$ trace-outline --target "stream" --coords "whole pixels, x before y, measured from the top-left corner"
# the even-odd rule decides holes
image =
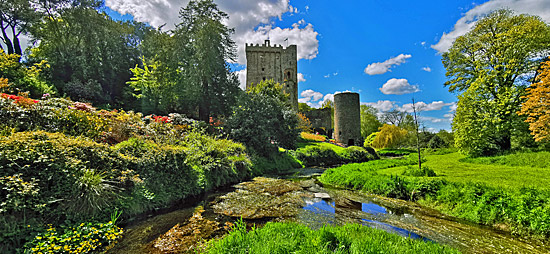
[[[299,170],[285,176],[259,177],[247,182],[240,183],[229,189],[205,195],[204,199],[194,206],[159,215],[128,225],[123,238],[109,253],[160,253],[191,252],[204,248],[206,240],[221,237],[228,232],[235,221],[242,217],[249,226],[260,226],[269,221],[291,221],[305,224],[314,229],[319,228],[326,224],[339,225],[357,223],[422,241],[431,241],[457,248],[464,253],[550,253],[550,247],[547,243],[535,239],[518,237],[497,229],[472,223],[442,214],[435,210],[420,206],[416,203],[352,191],[323,187],[316,179],[324,170],[312,168]]]

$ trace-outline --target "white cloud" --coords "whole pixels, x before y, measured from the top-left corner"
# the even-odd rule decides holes
[[[240,36],[236,36],[235,41],[238,47],[238,63],[242,64],[246,64],[244,47],[245,43],[261,44],[269,37],[272,45],[278,44],[286,46],[285,38],[286,40],[288,37],[288,45],[297,44],[297,56],[298,60],[303,59],[312,59],[316,57],[318,53],[318,48],[319,42],[317,38],[318,34],[314,29],[312,24],[302,25],[295,23],[292,28],[288,28],[272,27],[271,25],[261,26],[254,30],[250,30]]]
[[[282,44],[287,37],[289,44],[298,44],[298,59],[312,59],[316,57],[318,50],[317,32],[313,29],[313,25],[307,24],[303,19],[289,28],[272,27],[269,21],[276,17],[281,21],[283,13],[293,13],[299,10],[289,5],[289,0],[238,0],[226,1],[216,0],[220,10],[226,12],[229,16],[229,20],[226,21],[226,25],[230,28],[235,28],[235,33],[233,39],[237,45],[238,57],[237,62],[241,64],[246,64],[244,47],[246,43],[263,43],[265,39],[270,38],[273,44]],[[133,15],[135,20],[148,23],[156,28],[166,23],[165,29],[173,29],[176,24],[180,22],[179,15],[179,10],[189,2],[188,0],[106,0],[105,5],[114,10],[122,14],[129,14]]]
[[[309,89],[301,92],[300,94],[306,102],[311,101],[317,101],[323,98],[323,94],[319,92],[314,91],[310,89]]]
[[[430,67],[426,66],[427,67],[423,67],[422,70],[427,72],[431,72],[432,70]]]
[[[243,90],[246,90],[246,79],[247,69],[243,69],[235,72],[237,76],[240,83],[239,87]]]
[[[422,121],[429,121],[433,123],[436,123],[449,122],[449,119],[445,118],[430,117],[426,116],[419,116],[419,120]]]
[[[448,33],[443,33],[438,43],[430,46],[440,53],[446,52],[452,45],[456,38],[467,33],[475,24],[476,21],[481,17],[497,9],[508,8],[518,13],[525,13],[540,16],[545,22],[550,22],[550,1],[546,0],[492,0],[477,6],[464,14],[465,15],[455,23],[453,30]]]
[[[305,76],[301,73],[297,73],[298,78],[298,82],[304,82],[307,80],[303,77]]]
[[[412,93],[420,91],[417,85],[410,85],[407,79],[399,79],[393,78],[389,80],[379,89],[383,94],[394,94],[399,95]]]
[[[442,101],[434,101],[428,104],[424,102],[420,101],[419,102],[415,102],[415,104],[417,112],[422,111],[433,111],[440,110],[444,107],[447,106],[451,106],[455,104],[453,103],[446,103]],[[412,103],[406,103],[408,104],[404,104],[400,107],[397,107],[398,110],[401,111],[410,113],[414,111],[413,110]]]
[[[367,74],[372,75],[383,74],[389,71],[391,72],[390,68],[396,65],[400,65],[400,64],[405,62],[406,60],[407,59],[412,57],[412,55],[408,54],[401,54],[396,57],[391,58],[383,62],[378,62],[372,63],[367,66],[364,71]]]
[[[380,100],[376,102],[368,102],[360,103],[364,105],[370,106],[384,112],[387,111],[389,111],[394,108],[395,104],[395,102],[387,100]]]

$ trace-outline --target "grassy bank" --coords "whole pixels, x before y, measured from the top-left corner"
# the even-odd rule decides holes
[[[366,149],[362,147],[353,146],[345,148],[339,146],[331,143],[321,142],[299,142],[297,145],[298,149],[294,153],[296,158],[301,161],[303,165],[307,167],[316,166],[321,166],[325,167],[350,163],[364,162],[377,159],[379,158],[374,149]]]
[[[394,160],[368,162],[361,164],[352,164],[328,170],[320,177],[322,183],[408,200],[418,201],[423,204],[437,209],[445,213],[477,223],[496,226],[520,234],[546,237],[550,236],[550,191],[547,185],[549,179],[548,174],[548,169],[525,166],[521,167],[504,165],[485,165],[483,160],[473,161],[478,163],[465,162],[464,157],[456,153],[444,155],[428,155],[423,165],[436,173],[436,177],[413,177],[405,173],[414,167],[411,159],[402,159],[402,166]],[[534,159],[540,154],[533,154]]]
[[[237,223],[232,232],[221,240],[210,242],[209,247],[204,253],[268,253],[272,254],[277,253],[459,253],[458,251],[435,243],[421,241],[403,237],[383,231],[355,224],[337,227],[327,226],[317,230],[313,230],[303,225],[292,223],[267,223],[263,228],[254,228],[248,232],[243,224]]]

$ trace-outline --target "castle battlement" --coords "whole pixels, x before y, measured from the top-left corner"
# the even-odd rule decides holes
[[[252,85],[267,80],[273,80],[278,83],[284,84],[283,89],[291,95],[293,107],[297,110],[298,103],[297,100],[298,95],[297,82],[297,45],[290,45],[285,48],[281,45],[271,45],[269,40],[266,40],[262,45],[258,44],[246,43],[245,48],[247,63],[247,70],[246,85],[247,89]]]

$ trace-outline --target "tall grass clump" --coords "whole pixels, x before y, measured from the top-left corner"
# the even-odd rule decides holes
[[[243,222],[236,224],[231,233],[220,240],[210,242],[204,253],[210,253],[214,254],[223,253],[319,253],[442,253],[460,253],[456,250],[436,243],[415,240],[357,224],[351,224],[343,226],[326,226],[317,230],[313,230],[303,225],[295,223],[276,223],[270,222],[261,228],[254,228],[248,232]]]

